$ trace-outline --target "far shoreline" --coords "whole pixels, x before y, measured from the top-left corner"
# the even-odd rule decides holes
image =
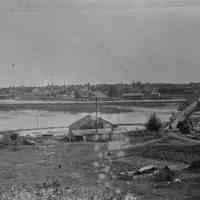
[[[83,112],[91,113],[96,111],[96,102],[94,101],[33,101],[13,100],[3,100],[5,101],[0,101],[0,111],[5,111],[26,110],[35,110],[56,111],[70,112],[74,113]],[[184,100],[186,99],[162,99],[150,100],[145,99],[147,100],[126,100],[104,101],[98,101],[98,110],[99,110],[103,113],[113,113],[128,112],[132,112],[131,106],[142,107],[155,107],[159,108],[168,107],[176,107],[180,104],[186,101]]]

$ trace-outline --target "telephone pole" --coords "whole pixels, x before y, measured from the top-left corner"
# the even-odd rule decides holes
[[[96,97],[96,134],[98,131],[98,97]]]

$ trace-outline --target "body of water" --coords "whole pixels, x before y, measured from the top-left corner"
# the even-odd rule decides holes
[[[56,112],[40,110],[16,110],[14,111],[0,111],[0,131],[6,130],[27,129],[37,128],[54,127],[59,127],[68,126],[75,121],[90,113],[78,113],[62,112]],[[164,121],[168,119],[171,113],[176,110],[172,108],[169,109],[165,108],[149,108],[135,107],[131,107],[132,112],[113,113],[109,113],[103,114],[99,113],[99,116],[114,123],[145,123],[153,112],[156,112],[160,119]],[[95,116],[95,113],[91,113],[90,114]]]

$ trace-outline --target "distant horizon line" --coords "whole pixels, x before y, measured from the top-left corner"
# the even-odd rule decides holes
[[[200,81],[194,81],[176,82],[158,81],[155,82],[151,81],[135,81],[129,82],[122,81],[120,82],[100,82],[96,83],[92,82],[72,83],[62,83],[51,82],[44,84],[13,84],[6,86],[0,86],[0,88],[5,88],[22,87],[37,87],[54,86],[64,86],[81,85],[88,85],[86,84],[95,85],[115,85],[120,84],[129,85],[134,83],[149,84],[172,84],[176,85],[193,84],[200,84]]]

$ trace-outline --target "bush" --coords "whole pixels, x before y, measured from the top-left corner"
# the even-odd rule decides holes
[[[162,124],[161,120],[157,117],[156,113],[153,113],[150,117],[145,126],[146,126],[146,129],[150,131],[159,131],[162,125]]]
[[[182,134],[190,134],[191,133],[191,129],[192,125],[190,121],[186,120],[178,122],[177,127],[179,129]]]
[[[16,141],[18,138],[18,134],[14,133],[13,134],[12,133],[10,137],[12,141]]]

